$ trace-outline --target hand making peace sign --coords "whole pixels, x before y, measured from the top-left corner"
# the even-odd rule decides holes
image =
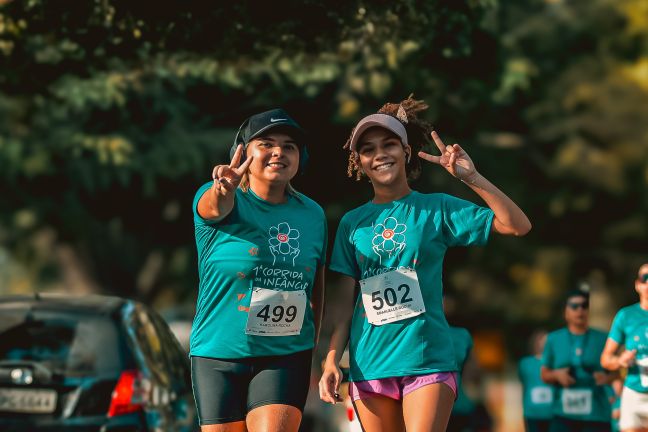
[[[418,153],[419,157],[433,163],[440,165],[448,171],[453,176],[459,179],[470,183],[477,172],[472,160],[459,144],[455,144],[446,146],[434,130],[430,135],[441,152],[441,156],[435,156],[422,151]]]
[[[241,166],[240,163],[243,150],[243,145],[239,144],[230,164],[228,165],[218,165],[213,168],[212,175],[214,183],[213,188],[222,195],[224,195],[236,189],[240,183],[243,175],[247,170],[253,159],[253,156],[248,157]]]

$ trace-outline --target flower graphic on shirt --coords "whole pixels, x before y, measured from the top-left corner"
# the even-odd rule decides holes
[[[372,242],[372,249],[380,258],[382,264],[382,257],[392,258],[391,257],[399,254],[404,248],[406,244],[405,239],[405,232],[407,228],[405,224],[401,224],[393,217],[387,217],[382,224],[375,225],[373,230],[374,234]]]
[[[272,226],[269,230],[269,242],[270,250],[273,256],[273,266],[275,263],[278,257],[285,263],[287,259],[291,259],[294,267],[295,258],[300,254],[298,238],[301,236],[297,229],[292,229],[287,222],[281,222],[276,226]]]

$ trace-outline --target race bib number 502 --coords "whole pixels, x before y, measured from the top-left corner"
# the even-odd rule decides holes
[[[287,336],[300,334],[303,323],[307,300],[307,296],[305,290],[295,291],[280,291],[262,288],[253,288],[253,290],[246,328],[246,334],[250,335],[267,336]]]
[[[426,312],[416,272],[412,269],[403,268],[367,278],[360,281],[363,302],[369,323],[377,326],[413,317]]]

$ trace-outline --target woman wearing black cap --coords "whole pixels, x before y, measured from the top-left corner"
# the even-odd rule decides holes
[[[233,144],[231,164],[214,166],[211,181],[200,187],[195,196],[193,206],[200,281],[196,311],[191,337],[192,382],[202,431],[297,431],[309,386],[311,353],[317,339],[322,312],[323,278],[327,232],[323,209],[313,201],[291,188],[290,181],[304,166],[307,157],[303,130],[284,110],[277,109],[252,116],[243,123]]]
[[[447,247],[485,244],[491,232],[510,235],[525,235],[530,229],[530,222],[521,210],[505,195],[478,173],[465,151],[457,144],[446,146],[434,131],[432,138],[441,152],[438,157],[420,151],[429,138],[431,127],[416,117],[417,113],[427,108],[423,102],[409,98],[399,104],[385,104],[378,113],[364,118],[358,123],[345,147],[350,150],[348,174],[370,179],[374,192],[373,200],[347,213],[339,224],[330,268],[342,274],[340,292],[348,297],[348,311],[339,314],[347,318],[338,322],[333,334],[320,385],[320,398],[333,404],[341,376],[338,366],[339,359],[350,335],[350,393],[365,431],[401,430],[445,431],[456,393],[456,362],[450,332],[442,310],[442,263]],[[490,208],[486,208],[445,194],[424,194],[411,190],[408,180],[420,174],[420,158],[440,165],[475,191]],[[358,281],[361,293],[352,307],[354,287]]]

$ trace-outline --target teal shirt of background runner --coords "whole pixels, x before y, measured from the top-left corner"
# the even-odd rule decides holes
[[[552,416],[553,401],[555,397],[553,387],[543,382],[541,378],[541,359],[534,356],[528,356],[521,359],[518,366],[518,374],[522,385],[523,397],[523,414],[525,418],[536,420],[549,420]],[[550,398],[538,397],[538,393],[545,394],[551,394]]]
[[[489,236],[494,215],[491,210],[445,194],[422,194],[414,191],[401,199],[383,204],[367,203],[345,214],[340,222],[331,259],[331,269],[359,280],[403,267],[416,269],[426,312],[420,315],[380,326],[369,325],[360,295],[356,300],[350,335],[350,381],[358,381],[457,370],[450,334],[442,307],[442,268],[444,255],[449,246],[485,245]],[[388,238],[381,234],[390,229]]]
[[[316,270],[325,263],[327,231],[325,215],[321,207],[303,194],[289,195],[287,203],[271,204],[255,195],[251,189],[246,193],[237,188],[234,208],[226,218],[216,223],[205,220],[197,214],[198,199],[212,186],[210,181],[197,190],[193,203],[195,234],[198,257],[199,289],[190,342],[190,355],[218,358],[241,358],[294,353],[312,348],[314,344],[314,326],[312,310],[307,302],[303,325],[299,335],[285,336],[261,336],[245,334],[252,287],[290,291],[304,290],[310,300]]]
[[[550,369],[559,369],[569,367],[573,367],[576,382],[570,389],[592,389],[592,409],[589,415],[566,414],[563,410],[562,399],[563,387],[555,386],[556,391],[553,406],[553,414],[558,416],[575,420],[609,422],[611,417],[611,406],[608,398],[606,386],[596,386],[592,373],[604,370],[600,364],[600,357],[607,338],[607,333],[594,329],[589,329],[585,335],[575,335],[570,333],[566,327],[553,332],[548,335],[541,364]],[[581,356],[576,355],[579,348],[581,352]]]
[[[449,329],[453,345],[455,356],[455,361],[459,369],[457,376],[457,398],[453,406],[452,415],[469,415],[473,413],[475,409],[475,404],[464,391],[462,381],[463,367],[473,347],[473,339],[467,329],[459,327],[450,326]]]
[[[637,350],[636,355],[636,359],[648,358],[648,311],[641,308],[639,303],[622,308],[615,317],[610,332],[608,336],[620,345],[624,345],[627,350]],[[629,368],[625,382],[625,386],[635,391],[644,393],[648,392],[648,387],[642,386],[639,371],[639,369],[636,364]]]

